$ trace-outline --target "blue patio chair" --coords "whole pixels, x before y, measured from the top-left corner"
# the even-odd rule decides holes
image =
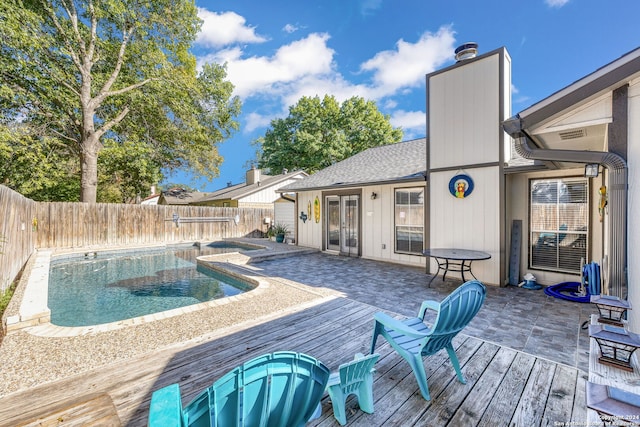
[[[301,353],[289,352],[276,352],[257,357],[230,371],[202,392],[183,409],[181,403],[179,384],[173,384],[154,392],[151,401],[148,426],[174,427],[253,426],[303,426],[311,419],[319,416],[318,408],[330,376],[330,370],[317,359]]]
[[[345,403],[348,396],[353,394],[357,397],[359,406],[362,411],[370,414],[374,412],[373,391],[373,380],[374,366],[380,355],[376,354],[365,356],[358,352],[353,361],[339,365],[339,371],[331,374],[327,387],[332,404],[334,415],[341,425],[346,425],[346,414]]]
[[[460,369],[459,362],[452,344],[453,338],[470,322],[480,309],[485,299],[486,289],[484,285],[475,279],[464,283],[450,294],[440,303],[433,301],[424,301],[421,306],[418,317],[401,321],[393,318],[383,313],[376,313],[371,348],[371,353],[374,352],[378,335],[382,335],[389,343],[410,365],[416,377],[421,393],[425,400],[430,400],[430,396],[422,357],[433,355],[442,349],[446,349],[452,364],[461,383],[466,383]],[[437,312],[437,316],[432,326],[427,326],[424,322],[425,313],[429,308]]]

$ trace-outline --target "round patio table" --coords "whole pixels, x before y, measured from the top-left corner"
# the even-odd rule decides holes
[[[455,248],[435,248],[423,250],[423,255],[434,258],[438,265],[438,269],[429,282],[427,287],[430,287],[431,283],[439,273],[441,269],[444,270],[443,277],[444,282],[447,272],[452,271],[461,273],[462,281],[465,282],[465,272],[468,272],[477,280],[471,269],[471,264],[473,261],[490,259],[491,255],[487,252]],[[427,270],[428,272],[428,263]]]

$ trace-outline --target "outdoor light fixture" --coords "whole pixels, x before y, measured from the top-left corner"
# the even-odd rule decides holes
[[[586,164],[585,167],[584,177],[594,178],[598,176],[599,172],[599,164]]]
[[[595,339],[600,349],[600,356],[598,360],[600,363],[619,368],[630,372],[634,371],[631,361],[631,357],[633,353],[640,345],[640,336],[639,336],[620,327],[608,325],[589,325],[589,336]]]
[[[597,412],[604,425],[632,425],[637,422],[640,411],[640,395],[608,385],[594,383],[587,380],[586,387],[586,399],[587,407]]]
[[[370,198],[372,199],[370,200],[375,200],[377,197],[377,193],[373,192],[372,191]]]
[[[606,323],[620,327],[624,327],[623,317],[628,309],[631,309],[630,303],[627,301],[614,296],[602,295],[592,295],[589,301],[597,306],[600,316],[598,320],[601,323]]]

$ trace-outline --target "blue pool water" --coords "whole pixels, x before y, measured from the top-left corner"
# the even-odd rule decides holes
[[[122,253],[90,253],[88,257],[78,257],[52,260],[50,269],[48,303],[51,313],[51,323],[61,326],[86,326],[112,322],[164,311],[238,294],[253,289],[250,285],[231,277],[197,266],[196,260],[197,256],[251,249],[247,247],[218,242],[200,248],[188,246]]]

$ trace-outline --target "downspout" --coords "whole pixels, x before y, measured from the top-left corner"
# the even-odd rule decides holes
[[[505,131],[515,139],[515,150],[522,158],[545,161],[555,161],[579,163],[598,163],[609,170],[608,207],[611,214],[609,220],[609,249],[608,266],[609,294],[625,299],[627,295],[627,215],[628,169],[626,161],[617,154],[609,152],[546,149],[534,148],[529,145],[530,137],[522,128],[521,118],[517,117],[506,121],[503,126]]]

